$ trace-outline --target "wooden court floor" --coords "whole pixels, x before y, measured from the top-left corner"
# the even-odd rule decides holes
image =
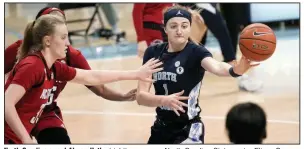
[[[267,114],[268,121],[267,128],[267,138],[264,143],[279,144],[284,144],[288,143],[297,144],[299,143],[300,124],[299,123],[300,102],[299,95],[299,38],[278,40],[276,53],[269,59],[253,70],[249,73],[251,76],[264,82],[264,87],[260,92],[254,93],[250,93],[239,91],[237,84],[237,80],[229,77],[218,77],[209,73],[206,73],[201,90],[199,100],[202,111],[201,113],[202,119],[205,124],[205,143],[210,144],[229,143],[224,128],[225,116],[228,110],[235,104],[240,102],[251,101],[257,103],[263,107]],[[95,95],[82,85],[69,83],[61,94],[58,103],[63,111],[65,124],[69,134],[73,143],[146,143],[150,134],[150,128],[155,118],[155,113],[154,108],[140,106],[135,102],[116,102],[108,101]],[[88,60],[93,69],[102,69],[129,70],[138,68],[141,64],[141,60],[134,56],[130,57],[102,60]],[[120,23],[121,28],[131,33],[129,35],[130,41],[134,41],[136,37],[133,29],[131,25],[125,25],[122,23],[130,23],[126,20],[131,19],[131,4],[120,4],[116,6],[125,12]],[[125,92],[137,87],[137,81],[122,81],[106,85],[118,91]],[[22,25],[18,26],[15,21],[23,20],[12,16],[7,16],[5,26],[15,27],[15,29],[23,30]],[[8,33],[5,37],[6,45],[14,41],[18,38]],[[221,55],[217,51],[213,52],[215,59],[221,60]],[[100,40],[97,44],[102,44],[106,41]]]

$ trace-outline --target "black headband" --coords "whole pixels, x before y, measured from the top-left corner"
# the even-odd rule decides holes
[[[169,20],[174,17],[183,17],[189,20],[189,21],[191,25],[192,20],[191,13],[183,9],[172,9],[168,11],[164,14],[164,25],[165,27],[168,21]]]

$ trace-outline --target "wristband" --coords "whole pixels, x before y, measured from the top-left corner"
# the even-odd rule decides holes
[[[243,75],[236,74],[233,70],[233,67],[232,66],[229,70],[229,74],[233,77],[235,77],[233,78],[239,77]]]

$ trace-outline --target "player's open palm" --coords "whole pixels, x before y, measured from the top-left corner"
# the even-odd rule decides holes
[[[183,91],[176,93],[166,96],[165,97],[162,101],[161,105],[167,107],[171,108],[179,117],[180,115],[178,111],[180,111],[184,113],[185,112],[183,108],[184,107],[182,106],[187,107],[187,104],[184,103],[179,100],[187,100],[190,98],[187,96],[180,96],[184,93],[184,89]]]
[[[143,65],[138,69],[138,73],[137,75],[139,80],[150,82],[154,82],[153,81],[151,78],[152,74],[159,71],[163,70],[163,68],[157,68],[163,64],[163,63],[159,61],[159,59],[152,58],[149,60]]]
[[[255,63],[252,61],[248,59],[244,56],[243,55],[239,62],[234,64],[234,66],[233,71],[237,74],[242,75],[246,72],[252,67],[260,65],[258,64],[260,63]]]

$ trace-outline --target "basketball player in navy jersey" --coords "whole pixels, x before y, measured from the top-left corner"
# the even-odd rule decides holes
[[[233,67],[225,62],[219,62],[212,58],[212,54],[203,46],[197,45],[189,39],[191,28],[192,15],[187,9],[180,6],[174,6],[165,11],[164,16],[164,23],[165,31],[168,37],[168,42],[151,46],[145,52],[143,60],[143,65],[151,58],[159,58],[163,63],[163,71],[155,73],[151,76],[154,81],[155,95],[148,92],[152,84],[139,81],[138,90],[136,97],[138,104],[150,107],[156,107],[156,120],[151,128],[151,135],[148,142],[149,144],[204,143],[204,126],[199,115],[201,111],[198,100],[200,90],[205,71],[208,71],[218,76],[228,76],[237,77],[242,75],[250,68],[258,64],[251,64],[251,62],[244,57],[237,63]]]

